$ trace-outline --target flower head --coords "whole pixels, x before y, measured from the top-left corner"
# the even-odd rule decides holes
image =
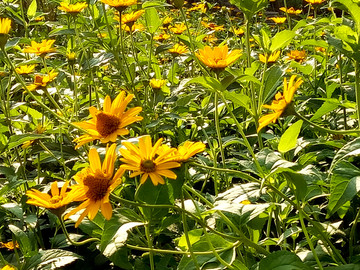
[[[29,74],[33,72],[36,66],[35,64],[31,65],[24,65],[20,66],[15,69],[16,73],[21,74]]]
[[[164,33],[160,34],[156,36],[153,37],[153,39],[161,42],[162,41],[166,40],[170,38],[170,35],[166,34],[167,33]]]
[[[281,7],[280,10],[290,15],[298,15],[303,12],[302,11],[301,9],[296,10],[296,9],[293,8],[295,7],[291,7],[287,9],[285,7]]]
[[[10,250],[14,250],[16,247],[18,250],[19,246],[18,242],[14,241],[16,242],[12,241],[8,241],[10,242],[0,242],[0,248],[6,248]]]
[[[143,31],[145,28],[143,24],[139,23],[134,23],[131,27],[131,32],[139,31]],[[122,24],[121,27],[124,31],[130,32],[130,27],[128,25],[124,24]]]
[[[289,60],[291,60],[291,59],[301,63],[302,62],[305,60],[306,56],[306,51],[304,50],[298,51],[300,50],[291,50],[290,53],[287,54]]]
[[[140,183],[143,184],[149,176],[154,185],[163,184],[165,183],[162,175],[171,179],[176,179],[177,175],[169,169],[180,167],[180,163],[174,161],[174,157],[173,153],[177,150],[173,147],[163,151],[158,151],[163,139],[159,139],[153,147],[152,145],[150,136],[144,136],[139,139],[139,147],[129,142],[123,142],[123,144],[127,149],[120,148],[120,152],[123,157],[119,159],[124,163],[119,167],[126,170],[134,171],[130,175],[130,177],[141,175]]]
[[[217,25],[214,23],[208,23],[204,21],[201,21],[201,23],[204,27],[209,29],[210,30],[219,31],[224,30],[224,26],[222,25]]]
[[[52,70],[46,75],[35,75],[34,82],[34,83],[27,86],[27,90],[30,91],[32,91],[45,88],[49,83],[53,81],[58,74],[58,72],[56,72],[53,70]]]
[[[263,63],[272,63],[277,62],[275,61],[279,58],[280,54],[280,51],[277,51],[270,54],[271,55],[265,54],[266,55],[260,54],[259,55],[259,60]]]
[[[232,51],[229,53],[227,44],[226,46],[221,46],[212,48],[208,46],[205,46],[204,49],[200,49],[198,53],[196,53],[197,58],[203,63],[207,66],[213,69],[223,69],[230,65],[234,62],[242,55],[241,50],[237,49]]]
[[[0,18],[0,35],[7,35],[9,32],[11,28],[11,20],[8,18]]]
[[[69,4],[65,2],[61,2],[59,7],[58,8],[58,9],[63,11],[72,15],[76,15],[79,13],[89,5],[85,2],[79,2],[75,4]]]
[[[138,18],[140,18],[142,14],[144,14],[145,11],[143,10],[140,10],[126,14],[122,14],[121,19],[121,23],[124,24],[129,25],[127,26],[132,26]],[[119,16],[115,16],[115,20],[120,21],[120,17]]]
[[[152,88],[155,89],[159,89],[166,84],[166,80],[164,79],[160,79],[152,78],[149,83]]]
[[[169,52],[175,56],[184,54],[189,52],[188,48],[184,45],[179,44],[175,44],[173,47],[168,50]]]
[[[243,28],[234,28],[233,31],[234,34],[240,36],[244,35],[245,32]]]
[[[169,16],[168,16],[164,18],[162,22],[164,27],[167,27],[173,20],[173,18]]]
[[[16,270],[16,268],[10,265],[6,265],[2,268],[0,269],[2,270]]]
[[[322,3],[326,1],[327,0],[304,0],[307,2],[312,5],[317,5]]]
[[[24,48],[23,52],[26,53],[34,53],[39,56],[43,57],[44,56],[48,53],[54,52],[57,50],[51,46],[54,44],[55,40],[44,40],[40,43],[35,42],[37,41],[31,41],[31,46],[28,46]]]
[[[278,118],[284,113],[287,107],[292,101],[295,92],[303,82],[302,78],[298,78],[295,83],[296,75],[292,75],[290,79],[289,84],[287,84],[287,81],[285,77],[284,80],[284,90],[282,95],[279,91],[275,96],[275,98],[272,102],[271,105],[263,105],[263,107],[274,111],[275,112],[262,116],[259,120],[259,126],[257,130],[258,133],[263,127],[264,127],[271,123],[275,123]]]
[[[286,17],[272,17],[268,19],[272,20],[274,23],[278,24],[282,24],[286,21]]]
[[[74,176],[74,180],[78,183],[72,187],[71,195],[74,201],[83,201],[80,205],[65,215],[64,219],[66,219],[72,215],[83,209],[85,209],[74,226],[77,228],[86,215],[91,220],[94,218],[100,209],[103,216],[108,220],[112,217],[112,207],[109,198],[110,193],[121,183],[121,178],[124,172],[122,168],[118,169],[114,175],[114,164],[116,160],[116,144],[112,144],[107,150],[103,163],[102,164],[97,149],[91,148],[88,155],[90,166],[83,169]]]
[[[181,34],[186,30],[186,26],[185,23],[177,23],[172,27],[170,27],[170,31],[174,33],[175,34]]]
[[[120,12],[122,12],[124,10],[129,6],[137,4],[137,0],[102,0],[100,1],[108,5],[113,7]]]
[[[73,201],[73,197],[68,194],[70,194],[68,191],[68,186],[69,182],[65,182],[61,188],[60,192],[58,186],[57,180],[51,184],[51,195],[47,193],[43,193],[38,190],[34,189],[29,190],[25,193],[30,199],[27,200],[27,204],[29,204],[42,207],[49,209],[59,209]]]
[[[195,142],[187,141],[182,145],[178,146],[176,154],[178,157],[174,160],[181,162],[188,160],[188,159],[196,154],[204,151],[206,147],[204,143],[200,142]]]
[[[74,140],[77,144],[75,150],[86,143],[99,139],[102,143],[115,142],[117,137],[121,135],[126,135],[130,132],[125,127],[137,121],[140,121],[144,118],[136,115],[142,111],[142,107],[135,107],[125,111],[127,106],[134,96],[133,94],[126,96],[125,91],[121,91],[112,103],[110,96],[105,96],[104,102],[103,111],[99,110],[94,107],[90,107],[89,109],[92,119],[86,121],[74,123],[76,125],[88,131],[88,133],[79,137]]]

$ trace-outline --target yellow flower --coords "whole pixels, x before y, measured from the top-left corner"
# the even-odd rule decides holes
[[[233,30],[234,34],[240,36],[244,35],[245,32],[244,29],[240,28],[234,28]]]
[[[206,147],[204,143],[200,142],[195,142],[187,141],[182,145],[178,146],[176,154],[179,156],[174,160],[181,162],[188,160],[188,159],[196,154],[204,151]]]
[[[280,51],[275,51],[277,52],[274,52],[269,55],[265,54],[266,55],[260,54],[259,55],[259,60],[263,63],[272,63],[277,62],[275,61],[279,58],[280,54]]]
[[[153,39],[161,42],[162,41],[166,40],[170,38],[170,35],[166,34],[167,33],[164,33],[160,34],[156,36],[153,37]]]
[[[170,27],[170,31],[174,33],[175,34],[179,34],[183,33],[186,29],[186,27],[185,23],[178,23],[176,24],[172,27]]]
[[[35,134],[43,134],[46,130],[46,126],[39,123],[36,127],[34,131]],[[25,149],[31,146],[36,140],[30,140],[25,142],[24,142],[21,147],[24,149]]]
[[[287,9],[285,7],[281,7],[280,10],[290,15],[297,15],[301,13],[302,13],[302,10],[301,9],[295,10],[294,7],[291,7]]]
[[[134,23],[131,27],[131,32],[139,31],[143,31],[145,28],[143,24],[139,23]],[[130,27],[128,25],[122,24],[121,26],[124,31],[130,32]]]
[[[45,17],[43,16],[39,16],[35,18],[35,21],[39,22],[45,20]]]
[[[121,12],[127,8],[129,6],[137,4],[137,0],[102,0],[100,1],[113,7],[116,9],[120,12]]]
[[[8,18],[0,18],[0,35],[7,35],[9,32],[11,28],[11,20]]]
[[[51,195],[47,193],[43,193],[38,190],[34,189],[28,190],[25,194],[31,199],[28,199],[26,203],[29,204],[50,209],[59,209],[73,201],[74,198],[70,195],[70,192],[68,192],[68,187],[69,183],[68,181],[63,184],[60,191],[59,190],[57,181],[56,181],[51,184]]]
[[[84,210],[75,224],[77,228],[86,215],[92,221],[100,209],[103,216],[108,220],[112,217],[112,207],[109,198],[110,193],[121,183],[121,178],[124,172],[123,168],[119,168],[114,176],[114,164],[116,160],[116,144],[113,144],[107,149],[105,158],[102,164],[97,150],[93,148],[90,150],[88,155],[90,166],[83,169],[74,176],[74,180],[78,183],[72,187],[70,195],[75,201],[83,201],[80,205],[65,215],[64,220],[83,209],[86,209]]]
[[[163,23],[163,27],[164,25],[165,27],[169,25],[173,20],[173,18],[169,16],[168,16],[166,17],[165,17],[162,23]]]
[[[6,248],[10,250],[14,250],[15,248],[18,249],[19,247],[18,241],[17,243],[15,240],[15,244],[13,241],[8,241],[10,242],[0,242],[0,247],[2,248]]]
[[[194,7],[193,7],[189,9],[188,10],[188,11],[192,11],[199,10],[203,13],[206,13],[207,9],[206,4],[204,3],[193,3]]]
[[[34,53],[39,56],[43,57],[44,56],[48,53],[54,52],[57,50],[54,48],[52,48],[53,43],[54,45],[55,40],[44,40],[40,43],[35,42],[37,41],[31,41],[31,46],[27,46],[23,51],[25,53]]]
[[[208,35],[203,38],[204,43],[205,42],[209,42],[207,43],[213,44],[218,40],[216,36],[215,37],[215,33]]]
[[[319,52],[325,53],[326,52],[326,48],[322,47],[315,47],[315,49],[318,53]]]
[[[259,126],[257,130],[258,133],[263,127],[264,127],[271,123],[275,123],[278,118],[284,113],[287,107],[292,101],[295,92],[303,82],[302,78],[298,78],[294,84],[294,82],[296,78],[296,75],[292,75],[288,85],[285,77],[284,80],[284,90],[282,95],[279,91],[275,96],[275,100],[273,100],[271,105],[263,105],[263,107],[274,111],[275,112],[262,116],[259,120]]]
[[[125,170],[133,171],[130,175],[130,177],[141,175],[140,183],[143,184],[149,176],[154,185],[163,184],[166,183],[162,177],[162,175],[171,179],[176,179],[177,175],[169,169],[180,167],[180,163],[174,161],[174,157],[172,154],[177,150],[174,148],[170,148],[164,151],[157,151],[163,140],[162,138],[157,141],[153,147],[152,145],[150,136],[144,136],[139,139],[139,147],[138,147],[131,143],[127,142],[123,142],[123,144],[127,149],[120,148],[120,152],[123,157],[119,159],[124,163],[119,167]]]
[[[282,24],[286,21],[286,17],[272,17],[268,19],[272,20],[274,23],[278,24]]]
[[[72,15],[77,15],[79,13],[88,6],[86,2],[79,2],[75,4],[69,4],[65,2],[61,2],[60,4],[60,8],[59,6],[58,9],[63,11]]]
[[[155,89],[159,89],[166,84],[166,80],[162,79],[160,79],[152,78],[149,83],[152,88]]]
[[[315,5],[320,4],[326,1],[324,0],[304,0],[307,2],[311,4],[311,5]]]
[[[207,66],[213,69],[223,69],[230,65],[234,62],[242,55],[241,50],[237,49],[232,51],[229,53],[227,44],[226,46],[221,46],[212,48],[208,46],[205,46],[204,49],[200,49],[198,54],[197,52],[196,54],[197,58],[203,63]]]
[[[224,26],[222,25],[217,25],[214,23],[209,23],[202,21],[201,20],[201,24],[206,28],[211,29],[209,30],[219,31],[224,30]]]
[[[14,70],[19,74],[28,74],[33,72],[36,66],[35,64],[31,65],[23,65],[19,67],[18,67]]]
[[[126,135],[130,133],[125,127],[137,121],[140,121],[144,118],[136,115],[142,111],[142,107],[135,107],[125,111],[127,106],[134,96],[133,94],[126,96],[125,91],[121,91],[112,103],[110,96],[105,96],[103,111],[98,110],[94,107],[90,107],[89,109],[92,119],[86,121],[73,123],[81,128],[85,129],[88,133],[73,140],[77,143],[75,149],[76,149],[89,142],[99,139],[103,143],[112,142],[116,141],[117,136]]]
[[[184,54],[189,52],[188,48],[186,46],[179,44],[175,44],[173,47],[168,50],[171,54],[175,55],[175,56]]]
[[[10,265],[6,265],[2,268],[0,269],[2,270],[16,270],[16,268]]]
[[[27,90],[29,91],[33,91],[39,89],[45,88],[49,83],[53,81],[58,74],[58,73],[53,70],[52,70],[46,75],[35,75],[34,82],[33,84],[27,86]]]
[[[76,53],[74,52],[68,52],[66,55],[67,60],[70,62],[74,62],[76,59]]]
[[[301,63],[302,62],[305,60],[306,56],[306,51],[304,50],[298,51],[300,50],[291,50],[290,53],[287,54],[288,58],[288,60],[291,60],[292,59],[296,61]]]
[[[121,19],[121,23],[124,24],[129,25],[127,26],[132,26],[135,22],[145,11],[143,10],[140,10],[126,14],[122,14]],[[120,21],[120,19],[119,15],[116,15],[115,18],[115,20]]]

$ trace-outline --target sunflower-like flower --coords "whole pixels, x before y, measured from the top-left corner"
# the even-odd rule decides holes
[[[279,24],[283,24],[286,20],[288,18],[284,17],[272,17],[268,19],[272,20],[274,23]]]
[[[186,26],[185,23],[176,23],[174,26],[169,28],[171,32],[173,32],[175,34],[181,34],[186,30]]]
[[[288,9],[284,7],[281,7],[280,10],[290,15],[298,15],[303,12],[302,11],[301,9],[296,9],[293,7],[288,8]]]
[[[110,96],[105,96],[104,102],[103,111],[99,110],[94,107],[90,107],[89,109],[92,119],[86,121],[73,123],[81,128],[85,129],[89,133],[79,137],[74,140],[77,144],[75,148],[76,149],[89,142],[99,139],[103,143],[112,142],[116,141],[117,136],[126,135],[130,133],[125,127],[137,121],[140,121],[144,118],[136,115],[142,111],[142,107],[135,107],[125,111],[127,106],[134,96],[134,94],[126,95],[125,91],[121,91],[112,103]]]
[[[64,216],[64,220],[68,218],[72,215],[83,209],[84,210],[75,224],[77,228],[86,215],[92,221],[100,209],[103,216],[108,220],[112,217],[112,207],[109,198],[110,193],[121,183],[121,178],[124,172],[122,168],[118,169],[114,175],[114,164],[116,160],[116,144],[113,144],[107,149],[105,158],[102,164],[97,150],[93,148],[90,150],[88,155],[90,166],[83,169],[74,176],[74,180],[78,183],[72,186],[71,195],[74,201],[84,201],[78,206]]]
[[[16,268],[10,265],[6,265],[2,268],[0,269],[2,270],[16,270]]]
[[[29,91],[33,91],[47,87],[48,84],[53,81],[58,74],[58,72],[56,72],[53,70],[52,70],[46,75],[35,75],[34,82],[34,83],[27,86],[27,90]]]
[[[301,63],[302,62],[305,60],[306,56],[306,51],[304,50],[298,51],[300,50],[291,50],[290,53],[287,54],[288,58],[288,60],[294,60]]]
[[[72,15],[76,15],[79,13],[89,5],[85,2],[79,2],[75,4],[69,4],[65,2],[61,2],[59,7],[58,8],[58,9],[63,11]]]
[[[224,30],[224,26],[222,25],[217,25],[214,23],[208,23],[204,21],[201,21],[201,23],[204,27],[209,29],[210,30],[219,31]]]
[[[288,106],[292,101],[295,92],[303,82],[302,78],[298,78],[295,83],[296,75],[292,75],[290,79],[289,84],[287,84],[287,81],[285,77],[284,80],[284,90],[282,95],[279,91],[275,96],[275,100],[272,101],[271,105],[263,105],[263,107],[274,111],[275,112],[262,116],[259,120],[259,126],[257,130],[258,133],[263,127],[264,127],[271,123],[275,123],[278,118],[285,112]]]
[[[175,56],[181,55],[189,52],[188,48],[187,47],[187,46],[179,44],[175,44],[173,47],[168,50],[169,52]]]
[[[137,0],[102,0],[100,1],[108,5],[113,7],[120,12],[122,12],[124,10],[129,6],[137,4]]]
[[[260,54],[259,53],[259,58],[260,62],[265,63],[275,63],[279,57],[280,55],[280,51],[277,51],[270,54],[271,55],[265,54],[266,55]]]
[[[321,4],[327,0],[304,0],[307,2],[312,5],[317,5]]]
[[[0,18],[0,48],[4,48],[5,45],[7,41],[8,37],[8,33],[10,32],[11,26],[11,20],[8,18]]]
[[[213,69],[223,69],[230,65],[238,59],[242,54],[240,49],[238,49],[234,50],[229,53],[227,44],[223,46],[221,46],[212,48],[208,46],[205,46],[204,49],[200,49],[198,54],[197,52],[196,54],[197,58],[203,63],[207,66]]]
[[[129,32],[130,32],[130,28],[132,33],[136,31],[142,31],[146,28],[145,27],[143,24],[139,23],[134,23],[131,27],[131,28],[127,25],[126,24],[122,24],[121,27],[124,31]]]
[[[0,248],[6,248],[10,250],[18,249],[19,247],[19,245],[17,241],[13,242],[15,241],[10,241],[8,242],[0,242]]]
[[[164,18],[162,22],[164,27],[166,27],[170,25],[170,24],[173,20],[173,18],[169,16],[168,16]]]
[[[121,22],[122,24],[126,24],[127,26],[132,27],[137,19],[140,18],[145,11],[143,10],[139,10],[137,11],[125,14],[122,14],[121,18]],[[117,14],[114,18],[115,20],[120,21],[120,18]]]
[[[170,38],[171,36],[165,33],[161,33],[161,34],[154,36],[153,39],[157,41],[161,41],[159,42],[166,40]]]
[[[65,182],[61,188],[60,192],[58,186],[57,180],[51,184],[51,195],[47,193],[40,192],[39,190],[33,189],[27,191],[26,194],[30,199],[28,199],[26,203],[29,204],[50,209],[58,209],[63,207],[73,201],[73,196],[70,196],[70,192],[68,190],[68,186],[69,182]]]
[[[133,171],[130,175],[130,177],[141,175],[140,183],[142,184],[150,177],[152,182],[156,187],[159,183],[164,184],[165,182],[162,176],[172,179],[176,179],[177,175],[169,169],[180,167],[180,163],[173,160],[177,157],[173,155],[178,149],[172,148],[168,148],[162,151],[159,148],[163,140],[162,138],[157,141],[153,147],[152,145],[150,136],[145,136],[140,138],[139,139],[139,147],[129,142],[123,142],[123,144],[127,149],[120,148],[120,152],[123,157],[119,159],[124,163],[119,167],[125,170]]]
[[[31,65],[24,65],[20,66],[15,69],[16,73],[21,74],[29,74],[33,72],[36,66],[35,64]]]
[[[195,142],[187,141],[182,145],[178,146],[176,154],[178,157],[174,160],[181,162],[187,161],[188,159],[196,154],[204,151],[206,147],[206,146],[204,143],[200,142]]]
[[[244,35],[245,32],[243,28],[234,28],[233,31],[234,34],[238,36],[240,36]]]
[[[159,89],[161,88],[166,84],[166,80],[164,79],[160,79],[152,78],[149,83],[150,86],[154,89]]]
[[[55,41],[56,40],[44,40],[40,43],[35,42],[37,41],[31,41],[31,46],[28,46],[24,48],[23,52],[26,53],[34,53],[39,56],[43,57],[48,53],[55,52],[56,50],[56,49],[52,47]]]

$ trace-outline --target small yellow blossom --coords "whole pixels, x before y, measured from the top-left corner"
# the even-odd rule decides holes
[[[206,46],[202,49],[200,49],[198,53],[195,54],[198,59],[207,66],[213,69],[223,69],[230,65],[238,59],[242,54],[241,50],[239,49],[234,50],[230,52],[228,51],[228,47],[226,44],[225,46],[221,46],[212,48],[208,46]]]
[[[20,66],[15,69],[16,73],[21,74],[29,74],[33,72],[36,66],[37,65],[34,64],[30,65],[24,65]]]
[[[160,89],[166,84],[166,80],[162,79],[160,79],[152,78],[149,83],[150,86],[154,89]]]
[[[59,7],[58,8],[58,9],[63,11],[72,15],[76,15],[79,13],[89,5],[85,2],[79,2],[75,4],[69,4],[65,2],[61,2]]]
[[[24,48],[23,52],[26,53],[34,53],[39,56],[43,57],[48,53],[55,52],[56,50],[56,49],[52,47],[55,41],[56,40],[44,40],[40,43],[35,42],[37,41],[31,41],[31,46],[28,46]]]
[[[179,44],[175,44],[173,47],[168,50],[171,54],[175,55],[175,56],[184,54],[189,52],[188,48],[184,45]]]
[[[287,54],[288,58],[288,60],[294,60],[301,63],[302,62],[305,60],[306,56],[306,51],[304,50],[298,51],[300,50],[291,50],[290,53]]]
[[[290,15],[298,15],[303,12],[302,11],[301,9],[296,10],[294,7],[291,7],[287,9],[285,7],[281,7],[280,10]]]
[[[178,23],[176,24],[172,27],[170,27],[170,31],[174,33],[175,34],[181,34],[186,30],[186,26],[185,23]]]
[[[272,17],[268,19],[272,20],[274,23],[278,24],[282,24],[286,21],[286,17]]]
[[[259,55],[259,60],[263,63],[272,63],[276,62],[280,55],[280,51],[277,51],[270,54],[271,55],[265,54],[266,55],[260,54]]]

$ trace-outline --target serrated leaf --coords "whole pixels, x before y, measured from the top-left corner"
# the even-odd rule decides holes
[[[287,129],[283,134],[280,139],[280,141],[278,147],[278,151],[284,153],[285,153],[296,147],[297,139],[301,130],[301,129],[303,122],[302,120],[299,120],[296,122]]]

